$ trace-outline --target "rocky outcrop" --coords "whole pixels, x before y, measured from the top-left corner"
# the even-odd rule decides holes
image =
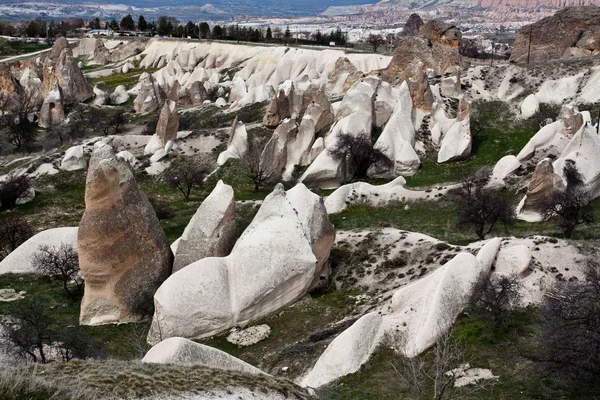
[[[92,97],[94,95],[93,89],[84,76],[72,55],[71,49],[67,47],[63,48],[57,41],[46,59],[44,63],[43,75],[41,89],[41,95],[44,99],[48,93],[54,90],[57,84],[61,87],[65,101],[68,102],[80,102]]]
[[[232,124],[228,141],[227,148],[224,152],[220,153],[217,160],[217,164],[220,166],[224,165],[229,158],[242,158],[248,149],[248,135],[244,123],[239,121],[237,115]]]
[[[45,128],[58,124],[64,121],[65,117],[63,95],[61,87],[56,85],[54,90],[47,94],[40,109],[38,120],[38,125]]]
[[[286,193],[280,183],[264,201],[255,218],[236,243],[229,256],[222,258],[204,258],[176,272],[160,287],[155,296],[155,312],[148,338],[148,343],[156,343],[165,338],[179,336],[193,339],[210,336],[237,325],[243,325],[277,311],[301,298],[320,277],[333,242],[333,228],[329,221],[321,198],[301,185]]]
[[[40,246],[46,245],[51,246],[59,246],[63,243],[77,248],[77,237],[78,227],[62,227],[42,231],[30,238],[5,257],[0,263],[0,275],[9,274],[34,274],[38,273],[33,264],[33,256],[38,251]]]
[[[459,53],[459,47],[462,35],[458,28],[439,20],[429,21],[420,28],[420,36],[401,36],[397,42],[394,55],[388,67],[381,71],[381,78],[393,84],[399,84],[404,81],[409,81],[417,65],[422,64],[424,69],[431,69],[438,75],[455,72],[457,67],[462,68],[462,59]]]
[[[466,96],[460,99],[458,115],[455,121],[443,137],[441,141],[440,148],[437,159],[437,163],[442,163],[463,160],[469,157],[472,145],[472,138],[470,130],[470,112],[471,108],[469,99]]]
[[[294,90],[289,80],[290,84],[286,86],[282,85],[279,89],[277,96],[272,100],[266,111],[263,121],[263,125],[268,128],[276,128],[283,120],[291,117],[290,93]]]
[[[208,98],[207,92],[203,84],[197,81],[193,83],[189,90],[189,100],[191,104],[195,106],[203,104]]]
[[[379,171],[374,169],[369,173],[373,176],[394,177],[401,175],[406,176],[413,175],[417,172],[420,165],[420,160],[414,149],[415,141],[415,129],[412,120],[412,102],[410,92],[407,84],[405,81],[400,88],[400,97],[395,106],[393,113],[374,146],[379,149],[387,155],[393,163],[393,168],[386,170]]]
[[[570,7],[559,10],[554,16],[544,18],[532,24],[525,26],[519,30],[510,58],[511,62],[528,62],[543,61],[570,57],[571,55],[580,56],[597,54],[600,50],[598,42],[593,38],[597,37],[598,25],[600,18],[600,8],[592,6],[584,7]],[[575,51],[571,51],[572,47]]]
[[[328,82],[327,93],[331,96],[339,96],[345,94],[359,79],[363,77],[363,73],[356,68],[348,58],[344,57],[341,57],[336,60],[332,73],[328,76]]]
[[[151,205],[136,183],[128,162],[116,158],[110,145],[98,146],[92,155],[87,176],[85,198],[86,208],[79,227],[78,236],[79,259],[81,271],[85,278],[85,290],[81,306],[80,323],[86,325],[137,321],[153,312],[152,298],[157,289],[171,273],[173,258],[168,242]]]
[[[554,170],[551,159],[545,158],[537,165],[525,196],[521,201],[517,208],[517,217],[529,221],[537,221],[541,218],[539,214],[542,211],[543,203],[554,190]]]
[[[262,371],[243,361],[215,348],[191,341],[187,339],[179,337],[172,337],[162,341],[149,350],[142,360],[143,363],[167,364],[186,366],[198,366],[239,372],[256,375],[265,374]]]
[[[420,28],[425,24],[421,18],[418,14],[411,14],[405,24],[403,29],[402,34],[406,36],[419,36]]]
[[[219,181],[211,193],[202,203],[186,227],[178,243],[173,266],[173,273],[197,261],[207,257],[225,257],[229,254],[235,243],[236,236],[235,203],[233,188]]]
[[[67,149],[64,156],[60,167],[62,170],[71,171],[79,170],[87,168],[87,161],[85,156],[84,149],[82,145],[77,145],[79,146],[74,146]]]
[[[166,95],[163,89],[154,78],[153,76],[147,73],[143,73],[140,77],[140,88],[137,96],[134,102],[134,110],[139,114],[147,114],[153,112],[162,107],[166,99]]]
[[[539,110],[540,105],[538,100],[534,94],[529,94],[524,100],[521,104],[520,109],[522,117],[526,119],[530,118],[536,114]]]
[[[115,88],[115,89],[111,95],[110,93],[110,103],[114,105],[120,105],[127,102],[129,99],[129,94],[128,94],[125,86],[124,85],[120,85]]]
[[[166,100],[160,112],[156,130],[156,134],[160,140],[162,146],[165,147],[168,142],[176,139],[179,126],[179,121],[177,111],[177,105],[175,101],[171,100]]]

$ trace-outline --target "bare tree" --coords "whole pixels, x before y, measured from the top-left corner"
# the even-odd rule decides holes
[[[202,187],[207,170],[205,164],[194,159],[179,157],[172,164],[164,173],[164,179],[168,186],[174,189],[178,189],[183,195],[186,202],[188,202],[193,187]]]
[[[343,133],[338,136],[335,146],[328,151],[334,159],[345,162],[349,169],[353,174],[350,180],[363,179],[367,177],[367,172],[372,166],[381,169],[388,169],[392,167],[393,163],[387,155],[380,148],[374,148],[369,135],[365,134],[360,134],[356,136],[348,133]]]
[[[263,151],[269,139],[265,137],[252,137],[248,142],[248,148],[245,154],[241,158],[242,165],[245,167],[246,175],[254,184],[254,192],[258,192],[261,186],[263,186],[272,180],[273,172],[267,168],[265,166],[261,161]]]
[[[32,261],[32,266],[41,274],[49,277],[62,283],[63,288],[73,302],[75,299],[75,295],[83,289],[84,280],[80,272],[78,256],[77,252],[73,246],[63,242],[57,246],[41,245],[33,256]],[[72,290],[69,286],[72,281],[75,285],[75,290]]]
[[[4,328],[5,339],[15,347],[19,353],[25,357],[30,357],[33,362],[47,363],[46,347],[52,342],[58,322],[54,316],[49,313],[50,307],[44,301],[39,298],[34,296],[29,301],[21,302],[16,306],[13,312],[13,316],[18,320],[18,324],[6,324]]]
[[[558,227],[564,233],[567,238],[571,237],[576,227],[583,224],[590,224],[594,222],[594,211],[591,204],[592,199],[589,193],[585,188],[583,184],[583,179],[576,167],[574,161],[568,160],[563,169],[567,184],[564,191],[555,191],[542,203],[542,214],[545,220],[555,219]]]
[[[16,212],[7,212],[0,215],[0,260],[4,259],[9,254],[33,235],[31,227],[26,219]]]
[[[597,379],[600,374],[600,266],[596,263],[589,263],[585,271],[585,279],[566,282],[559,282],[547,292],[544,302],[541,308],[541,331],[535,336],[533,349],[526,356],[535,362],[537,372],[543,377],[550,377],[568,391],[580,390],[584,393],[590,394],[589,390],[597,384]]]
[[[479,278],[474,287],[470,303],[472,309],[486,318],[489,317],[494,328],[499,329],[506,328],[511,309],[520,302],[522,285],[517,276],[513,275],[506,276],[484,273]]]
[[[5,92],[0,93],[0,125],[10,143],[20,150],[25,145],[34,141],[36,132],[35,129],[35,123],[30,119],[37,107],[36,100],[36,93],[32,91],[20,90],[16,95],[11,97]]]
[[[457,226],[462,229],[473,231],[480,239],[484,239],[486,235],[490,234],[498,224],[503,224],[506,229],[513,224],[515,220],[515,216],[509,200],[499,191],[494,189],[486,188],[487,176],[484,177],[478,174],[463,177],[460,186],[456,189],[452,191],[451,195],[455,200],[458,206],[458,217]]]
[[[454,340],[451,329],[436,342],[432,350],[434,356],[428,357],[421,355],[410,357],[400,354],[397,360],[389,361],[398,377],[409,392],[410,399],[431,399],[440,400],[452,398],[453,384],[460,374],[466,361],[466,348]],[[398,343],[397,338],[393,340]],[[402,342],[402,338],[398,339]]]
[[[382,35],[378,34],[370,34],[367,40],[367,43],[371,45],[373,47],[373,51],[376,53],[378,48],[382,45],[386,43],[386,40]]]
[[[109,125],[115,132],[117,134],[121,132],[121,130],[125,124],[126,123],[125,112],[123,109],[120,108],[111,114],[109,121]]]

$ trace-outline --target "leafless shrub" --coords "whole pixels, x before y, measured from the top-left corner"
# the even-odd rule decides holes
[[[246,175],[254,184],[254,192],[258,192],[261,186],[263,186],[272,180],[273,174],[261,161],[263,151],[268,141],[268,138],[260,136],[255,136],[248,141],[248,148],[245,154],[241,158],[241,162],[245,169]]]
[[[7,212],[0,215],[0,261],[4,258],[33,235],[31,227],[26,219],[16,212]]]
[[[41,245],[33,256],[32,261],[32,266],[41,274],[49,277],[54,280],[61,282],[64,290],[73,301],[77,293],[82,291],[84,283],[83,277],[80,272],[78,256],[77,252],[73,246],[63,242],[57,246]],[[72,281],[76,287],[74,291],[70,286]]]
[[[372,166],[381,169],[388,169],[392,167],[393,163],[385,153],[380,149],[374,148],[369,135],[365,134],[354,135],[347,133],[343,133],[338,136],[338,139],[334,147],[328,150],[333,158],[346,163],[348,170],[353,173],[350,180],[363,179],[367,177],[367,172]]]
[[[208,171],[206,164],[190,158],[178,157],[165,172],[163,178],[168,186],[174,189],[178,189],[182,194],[186,202],[188,202],[193,187],[201,187]]]
[[[470,304],[473,311],[491,320],[494,329],[500,329],[506,328],[510,313],[511,308],[518,304],[522,296],[521,294],[522,284],[516,275],[503,276],[494,274],[490,275],[486,273],[480,276],[473,289],[473,294],[470,300]]]

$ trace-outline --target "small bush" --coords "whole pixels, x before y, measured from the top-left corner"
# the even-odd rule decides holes
[[[29,178],[25,175],[18,175],[12,174],[0,187],[0,197],[1,207],[7,209],[13,208],[16,204],[17,200],[27,193],[31,187]]]

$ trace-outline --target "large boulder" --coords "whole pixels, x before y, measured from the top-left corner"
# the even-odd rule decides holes
[[[235,243],[236,236],[235,203],[233,188],[219,181],[211,193],[202,203],[186,227],[178,243],[173,266],[173,273],[197,261],[207,257],[224,257],[229,254]]]
[[[580,45],[591,55],[588,48],[590,44],[588,40],[580,41],[586,37],[594,36],[600,19],[600,8],[593,6],[585,6],[583,7],[568,7],[557,11],[555,15],[544,18],[532,24],[522,27],[519,31],[509,60],[515,62],[542,61],[562,58],[571,56],[570,48]],[[578,56],[586,55],[586,52],[574,52]]]
[[[163,147],[170,141],[172,141],[176,139],[179,126],[179,121],[177,111],[177,105],[175,101],[171,100],[166,100],[160,112],[155,134],[156,133]]]
[[[322,273],[321,261],[326,259],[333,243],[333,228],[328,221],[322,200],[303,186],[285,193],[280,183],[264,201],[255,218],[236,243],[229,256],[221,258],[204,258],[176,272],[160,287],[155,296],[155,312],[148,338],[149,343],[156,343],[168,337],[179,336],[193,339],[211,336],[237,325],[243,325],[266,316],[295,302],[309,290]]]
[[[39,112],[38,125],[42,127],[47,128],[53,125],[56,125],[64,121],[65,117],[63,95],[61,87],[56,83],[54,90],[49,92],[45,97]]]
[[[171,273],[173,258],[169,244],[151,205],[137,184],[128,163],[115,157],[112,147],[105,145],[97,148],[92,155],[87,176],[85,196],[86,209],[79,226],[78,242],[80,269],[86,280],[84,295],[81,305],[80,324],[89,325],[138,321],[152,312],[152,297],[160,285]]]
[[[526,119],[530,118],[536,114],[539,110],[540,105],[538,99],[534,94],[529,94],[522,103],[520,107],[521,112],[521,116]]]
[[[224,370],[233,371],[256,375],[262,375],[264,372],[249,364],[218,349],[198,343],[192,341],[181,337],[172,337],[162,341],[150,349],[141,361],[145,363],[164,364],[186,366],[199,366]]]
[[[147,114],[156,111],[165,103],[166,95],[163,89],[154,78],[153,76],[147,73],[143,73],[140,77],[140,89],[134,101],[134,110],[139,114]]]
[[[129,99],[129,95],[124,85],[118,85],[114,90],[112,94],[110,94],[110,100],[111,104],[116,105],[120,105],[126,103]]]
[[[208,94],[204,86],[201,82],[196,81],[192,85],[189,90],[189,99],[192,105],[194,106],[203,104],[208,98]]]
[[[64,156],[60,167],[62,170],[71,171],[79,170],[87,168],[87,161],[85,155],[84,149],[82,145],[77,145],[67,149]]]
[[[417,14],[412,13],[409,17],[406,22],[403,29],[402,34],[406,36],[418,36],[421,28],[424,24],[422,18]]]
[[[0,262],[0,275],[7,274],[36,274],[37,272],[32,263],[34,254],[38,251],[39,247],[44,245],[53,246],[59,246],[63,243],[77,247],[77,237],[78,227],[63,227],[61,228],[55,228],[43,231],[33,236],[18,247]]]

